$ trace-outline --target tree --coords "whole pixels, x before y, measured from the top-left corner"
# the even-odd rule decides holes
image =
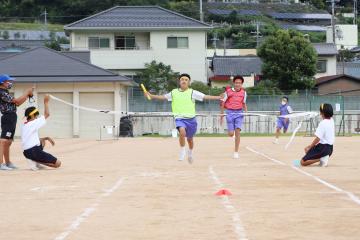
[[[356,54],[347,49],[341,49],[340,48],[339,53],[337,57],[337,60],[340,62],[348,62],[353,61],[356,55]]]
[[[144,84],[148,89],[150,91],[154,92],[158,94],[160,93],[164,93],[173,89],[177,87],[177,81],[179,73],[172,70],[170,65],[166,65],[160,62],[153,61],[145,64],[145,69],[138,73],[137,76],[140,82]]]
[[[8,40],[10,37],[10,35],[8,31],[3,31],[2,36],[4,40]]]
[[[61,47],[58,41],[54,40],[54,41],[49,40],[51,41],[46,41],[45,44],[45,46],[52,49],[57,51],[61,51]]]
[[[14,35],[15,40],[16,39],[20,39],[21,35],[20,32],[16,32]]]
[[[201,92],[205,94],[212,95],[219,95],[224,92],[224,89],[222,88],[218,88],[216,87],[212,88],[206,84],[202,82],[198,81],[193,81],[191,84],[191,88],[200,92]]]
[[[294,31],[278,30],[274,35],[267,38],[262,45],[258,48],[257,53],[262,60],[263,61],[262,70],[264,78],[270,80],[276,84],[276,86],[282,90],[303,89],[313,88],[314,82],[314,76],[316,72],[317,55],[311,43],[304,38],[300,33]]]

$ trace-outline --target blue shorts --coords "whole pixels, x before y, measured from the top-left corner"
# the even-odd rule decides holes
[[[175,119],[176,128],[179,130],[180,126],[181,127],[185,128],[186,132],[186,137],[189,139],[194,138],[192,137],[196,134],[197,128],[197,122],[195,117],[193,118],[186,119],[184,118]]]
[[[57,158],[50,154],[43,151],[43,147],[41,146],[35,146],[31,148],[24,151],[23,153],[26,158],[34,161],[39,163],[48,164],[55,164],[57,160]]]
[[[236,129],[242,129],[243,120],[244,120],[243,110],[232,110],[228,109],[230,110],[226,110],[226,114],[227,128],[230,133],[231,130],[231,132],[235,130]]]
[[[277,128],[287,130],[289,126],[290,122],[290,120],[286,118],[278,118],[277,121]]]

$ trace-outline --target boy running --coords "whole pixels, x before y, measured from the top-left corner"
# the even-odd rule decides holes
[[[49,100],[50,98],[47,94],[44,99],[44,106],[45,110],[44,112],[44,116],[39,116],[39,111],[34,107],[30,107],[25,110],[25,116],[27,120],[22,126],[22,146],[24,151],[23,153],[25,157],[29,160],[30,166],[32,170],[38,170],[40,163],[49,167],[57,168],[61,166],[61,162],[55,157],[50,154],[43,151],[45,144],[46,139],[54,146],[52,139],[48,138],[39,139],[39,134],[38,132],[41,127],[45,126],[46,120],[50,115],[49,110]]]
[[[333,152],[333,145],[335,141],[335,126],[333,118],[332,119],[333,113],[333,109],[331,104],[324,103],[326,104],[321,104],[320,109],[320,114],[323,120],[320,123],[315,133],[315,138],[311,144],[305,148],[305,155],[300,162],[301,166],[307,166],[315,163],[320,162],[320,166],[327,167],[329,159]],[[295,165],[300,165],[295,160]]]
[[[279,142],[279,137],[281,129],[283,129],[283,133],[286,133],[288,129],[290,122],[290,121],[288,118],[278,117],[277,121],[276,136],[276,137],[273,143],[276,144],[280,143]],[[280,112],[280,116],[291,114],[293,111],[291,107],[288,102],[290,102],[289,101],[288,97],[284,96],[281,100],[281,104],[279,108]]]
[[[11,95],[8,90],[13,86],[14,78],[12,78],[8,75],[0,75],[0,110],[2,114],[1,121],[1,130],[0,149],[0,170],[12,170],[17,168],[10,160],[10,147],[13,141],[15,133],[17,121],[17,116],[16,111],[18,106],[22,105],[27,99],[33,95],[33,88],[27,89],[25,93],[20,97],[16,98]]]
[[[242,76],[235,76],[233,80],[233,88],[227,87],[224,96],[223,103],[221,107],[221,114],[224,114],[224,109],[226,109],[226,118],[228,134],[231,138],[235,135],[235,148],[233,157],[238,160],[239,156],[240,134],[242,127],[244,117],[243,112],[247,112],[247,107],[246,103],[247,95],[246,91],[242,87],[244,80]],[[221,118],[221,124],[223,119],[223,115]]]
[[[188,154],[188,162],[191,163],[193,162],[193,158],[192,153],[194,147],[194,143],[193,138],[197,130],[197,126],[195,105],[195,101],[212,100],[220,100],[222,96],[212,96],[206,95],[198,91],[194,90],[190,88],[190,84],[191,80],[190,75],[186,74],[181,74],[179,78],[179,82],[180,88],[174,89],[171,92],[164,95],[153,95],[147,92],[144,93],[146,97],[148,97],[159,100],[166,100],[172,102],[172,112],[175,118],[176,128],[178,129],[180,137],[179,136],[180,152],[179,161],[183,161],[186,155],[185,144],[185,138],[187,138],[189,149],[187,152]]]

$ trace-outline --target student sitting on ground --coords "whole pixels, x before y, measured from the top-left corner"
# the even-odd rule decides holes
[[[54,145],[53,139],[47,138],[39,139],[39,134],[38,132],[41,127],[45,126],[46,122],[46,119],[50,116],[49,111],[49,97],[47,94],[44,99],[44,106],[45,110],[44,112],[44,116],[40,116],[39,111],[34,107],[30,107],[26,109],[25,114],[27,121],[23,124],[22,129],[22,144],[24,152],[24,156],[29,160],[33,161],[37,164],[35,166],[32,161],[30,165],[32,170],[37,170],[40,164],[50,167],[56,168],[60,167],[61,163],[57,158],[48,153],[46,153],[43,149],[45,145],[45,141],[47,140]]]
[[[333,150],[333,146],[335,139],[335,127],[333,117],[332,119],[333,113],[333,109],[331,104],[324,103],[326,104],[321,104],[320,109],[320,114],[323,119],[320,123],[315,133],[315,138],[311,144],[305,148],[305,155],[299,163],[303,166],[307,166],[315,163],[320,162],[320,166],[326,167],[328,164],[329,158],[332,154]]]

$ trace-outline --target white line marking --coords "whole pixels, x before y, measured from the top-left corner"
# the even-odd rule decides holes
[[[262,156],[272,161],[281,165],[288,166],[297,171],[307,176],[312,178],[318,182],[340,193],[342,193],[348,196],[350,200],[351,200],[357,204],[360,205],[360,198],[351,192],[347,191],[336,186],[328,182],[301,169],[297,167],[290,165],[288,165],[280,161],[270,157],[265,154],[255,150],[248,146],[246,148],[250,151],[254,153]]]
[[[80,226],[80,224],[84,221],[96,210],[99,205],[100,201],[104,198],[109,196],[119,188],[122,184],[124,180],[124,178],[120,178],[110,189],[105,190],[103,194],[101,194],[91,206],[87,208],[77,217],[76,218],[66,230],[57,236],[54,240],[63,240],[65,239]]]
[[[54,189],[59,189],[74,188],[78,188],[78,186],[72,185],[68,186],[49,186],[35,187],[30,189],[30,191],[36,191],[43,192]]]
[[[237,235],[239,240],[247,240],[247,239],[244,227],[242,225],[241,219],[239,214],[236,210],[236,209],[231,203],[228,197],[229,196],[222,196],[222,203],[225,209],[231,214],[232,214],[232,220],[234,225],[235,231]],[[214,170],[212,166],[209,166],[209,173],[211,178],[214,182],[216,186],[216,188],[220,189],[224,186],[223,184],[218,177]]]

